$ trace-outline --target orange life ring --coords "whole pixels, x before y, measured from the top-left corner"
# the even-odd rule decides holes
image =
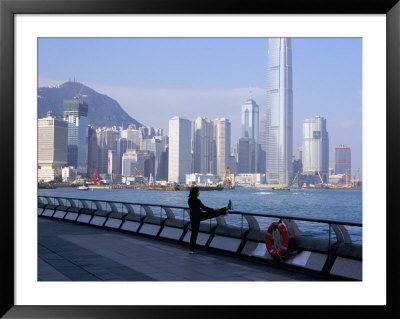
[[[272,222],[267,231],[266,238],[266,245],[267,249],[271,256],[275,258],[276,259],[282,259],[286,254],[288,249],[289,243],[289,235],[287,230],[284,224],[280,222]],[[280,244],[279,248],[274,248],[271,241],[272,237],[272,231],[276,229],[278,229],[282,237],[282,241]]]

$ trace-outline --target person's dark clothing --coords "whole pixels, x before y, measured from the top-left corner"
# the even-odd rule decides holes
[[[227,209],[226,207],[222,208],[217,211],[211,208],[204,205],[196,196],[189,197],[188,203],[190,211],[190,218],[192,231],[190,241],[189,247],[192,252],[196,246],[196,242],[199,230],[200,223],[201,221],[220,216],[226,214]]]

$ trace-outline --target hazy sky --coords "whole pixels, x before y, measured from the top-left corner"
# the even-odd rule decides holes
[[[185,117],[192,121],[199,115],[210,119],[225,117],[232,122],[232,146],[240,136],[240,120],[241,104],[251,95],[260,107],[260,117],[266,113],[266,79],[268,43],[268,38],[40,38],[38,54],[38,86],[44,86],[63,83],[74,78],[99,92],[117,100],[126,112],[141,123],[162,128],[168,135],[168,120],[176,115]],[[334,147],[344,144],[351,147],[353,174],[362,164],[362,38],[292,38],[293,92],[293,148],[293,154],[298,157],[297,149],[302,143],[302,120],[319,114],[326,118],[329,137],[330,161],[334,161]]]

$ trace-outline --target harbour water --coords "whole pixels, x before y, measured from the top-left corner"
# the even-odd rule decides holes
[[[202,191],[199,198],[208,207],[222,207],[227,205],[229,198],[233,203],[234,209],[242,211],[261,212],[310,217],[335,219],[349,221],[362,222],[362,190],[294,189],[288,191],[276,191],[264,188],[236,188],[230,190],[226,189],[219,191]],[[135,203],[162,204],[181,206],[187,206],[188,191],[161,191],[141,189],[95,189],[87,191],[78,190],[72,187],[61,187],[54,189],[38,189],[38,195],[94,199],[101,200],[130,202]],[[321,223],[296,222],[302,233],[313,237],[328,238],[329,234],[329,225]],[[362,227],[347,227],[354,243],[362,244]],[[247,227],[247,223],[238,215],[229,215],[225,218],[228,224],[241,227]],[[277,219],[256,217],[262,229],[266,229],[270,222]],[[334,232],[331,230],[331,238],[335,239]]]

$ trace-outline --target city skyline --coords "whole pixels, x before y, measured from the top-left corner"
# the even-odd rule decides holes
[[[168,120],[177,115],[188,118],[191,122],[198,117],[216,118],[227,117],[232,125],[231,146],[240,138],[240,107],[250,96],[260,107],[260,119],[266,112],[266,77],[268,38],[202,38],[102,39],[39,39],[39,58],[38,81],[39,86],[59,84],[75,77],[79,81],[117,100],[130,115],[144,124],[162,128],[168,133]],[[318,115],[327,119],[327,129],[330,133],[330,160],[334,160],[334,147],[343,144],[349,145],[352,149],[352,166],[355,170],[362,165],[361,158],[362,149],[361,136],[361,39],[355,38],[344,39],[338,38],[292,38],[293,57],[293,155],[302,143],[302,120]],[[73,44],[80,44],[81,52],[79,58],[70,50]],[[109,46],[101,52],[93,50],[106,43],[112,44],[113,55]],[[123,59],[133,48],[137,49],[130,59]],[[126,69],[116,79],[116,73],[122,70],[122,64]],[[79,65],[76,69],[70,64]],[[95,57],[89,52],[96,52]]]

